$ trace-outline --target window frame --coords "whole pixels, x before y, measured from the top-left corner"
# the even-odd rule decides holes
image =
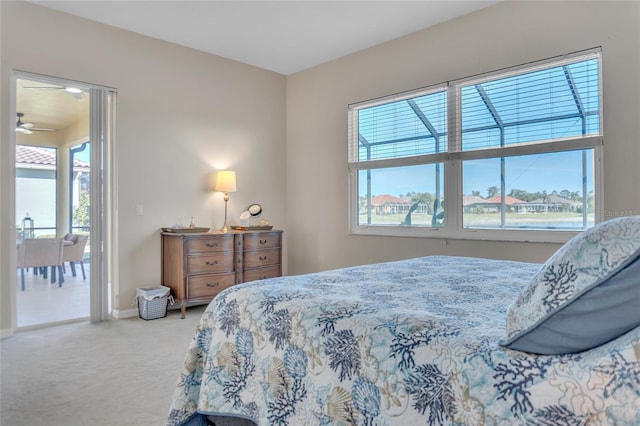
[[[356,235],[395,236],[479,240],[564,243],[582,230],[505,229],[464,228],[462,203],[463,191],[462,165],[465,160],[492,158],[593,149],[594,223],[599,223],[604,218],[603,193],[603,173],[604,119],[602,87],[603,76],[601,48],[595,48],[490,72],[352,104],[348,107],[348,165],[349,173],[348,196],[349,234]],[[548,142],[525,143],[502,147],[461,151],[461,88],[468,85],[552,67],[566,65],[588,59],[597,59],[598,65],[599,135],[564,138],[560,144],[558,139]],[[362,161],[358,161],[358,110],[432,93],[444,89],[447,93],[447,148],[445,152],[408,157]],[[430,164],[441,161],[444,165],[444,194],[445,198],[444,223],[442,227],[359,224],[359,197],[358,172],[362,170],[423,164]]]

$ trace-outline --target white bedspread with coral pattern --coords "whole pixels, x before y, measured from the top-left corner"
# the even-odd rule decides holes
[[[187,353],[169,413],[168,425],[202,425],[206,414],[221,414],[250,419],[261,425],[514,425],[640,425],[640,329],[635,329],[613,341],[583,353],[556,356],[540,356],[505,349],[497,343],[505,334],[505,318],[508,307],[541,266],[527,263],[470,258],[434,256],[254,282],[233,286],[213,300],[203,315]]]

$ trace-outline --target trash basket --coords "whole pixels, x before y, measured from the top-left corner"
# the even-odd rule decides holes
[[[151,320],[166,317],[167,313],[168,298],[170,293],[170,288],[163,286],[138,288],[136,293],[139,315],[139,317],[145,320]]]

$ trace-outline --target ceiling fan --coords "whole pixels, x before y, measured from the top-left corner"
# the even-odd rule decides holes
[[[16,127],[15,131],[20,133],[27,134],[31,134],[35,131],[48,132],[52,132],[56,129],[44,128],[36,128],[33,123],[26,122],[22,122],[21,118],[24,116],[24,113],[18,112],[17,117]]]

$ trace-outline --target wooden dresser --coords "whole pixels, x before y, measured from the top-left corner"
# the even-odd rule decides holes
[[[162,271],[161,275],[162,285],[169,287],[177,303],[180,303],[182,317],[184,319],[187,305],[207,304],[221,291],[238,283],[280,276],[282,272],[281,268],[282,246],[282,231],[235,231],[227,233],[184,233],[162,232],[161,240]]]

